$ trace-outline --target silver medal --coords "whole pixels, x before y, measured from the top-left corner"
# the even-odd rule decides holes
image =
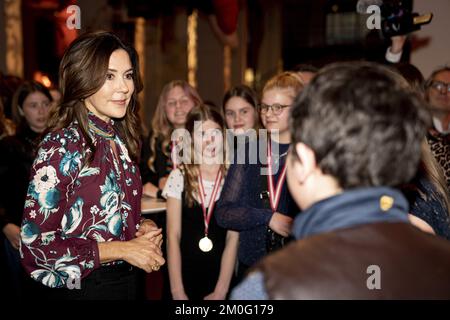
[[[199,241],[199,246],[200,250],[204,252],[208,252],[213,248],[213,244],[211,240],[206,236]]]

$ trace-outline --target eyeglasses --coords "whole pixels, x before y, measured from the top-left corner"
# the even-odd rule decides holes
[[[260,105],[259,103],[258,109],[261,114],[265,114],[267,113],[269,109],[271,109],[273,114],[277,115],[281,114],[284,108],[290,107],[290,105],[286,105],[278,104],[269,105],[262,103]]]
[[[430,84],[429,86],[436,90],[436,91],[441,92],[442,92],[443,89],[445,89],[447,93],[450,93],[450,83],[447,83],[439,81],[433,80]]]

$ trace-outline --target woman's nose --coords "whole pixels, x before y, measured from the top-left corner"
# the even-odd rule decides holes
[[[41,103],[40,105],[39,103],[38,109],[38,113],[41,114],[45,114],[47,110],[47,104],[43,103]]]
[[[128,93],[129,89],[127,82],[123,79],[121,79],[119,84],[118,83],[119,89],[120,91],[126,93]]]

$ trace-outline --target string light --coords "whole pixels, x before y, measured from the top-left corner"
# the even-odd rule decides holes
[[[193,10],[192,14],[188,18],[187,34],[188,38],[188,45],[187,49],[188,61],[188,82],[191,86],[196,87],[197,83],[196,77],[197,67],[197,34],[198,14],[197,10]]]
[[[227,45],[225,46],[224,47],[224,65],[223,69],[224,83],[224,91],[228,91],[230,89],[231,85],[231,72],[232,58],[231,47]]]

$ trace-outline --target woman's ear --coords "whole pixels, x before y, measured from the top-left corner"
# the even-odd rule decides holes
[[[20,116],[24,116],[24,114],[23,110],[21,106],[18,106],[18,111]]]
[[[313,173],[317,166],[315,155],[312,149],[303,143],[300,142],[294,145],[294,152],[296,153],[298,160],[298,165],[296,165],[296,174],[297,178],[300,183],[304,183],[309,176]]]

